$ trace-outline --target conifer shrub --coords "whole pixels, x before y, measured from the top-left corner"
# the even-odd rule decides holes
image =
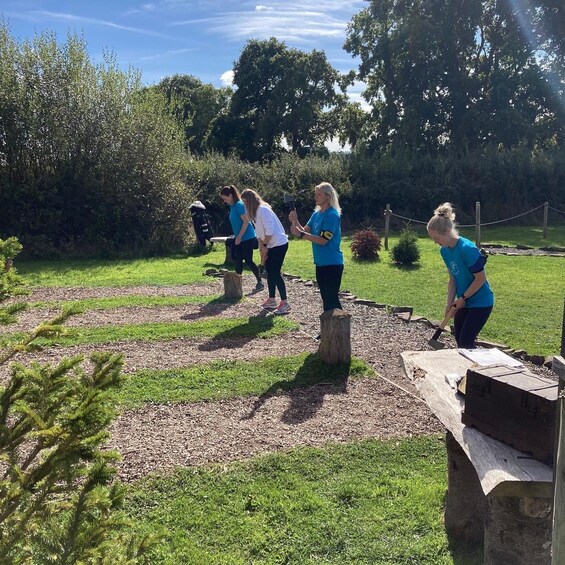
[[[115,416],[113,393],[121,382],[122,355],[113,353],[92,353],[90,370],[82,367],[83,357],[64,358],[54,365],[12,363],[9,380],[0,387],[0,562],[4,565],[51,563],[64,564],[133,565],[147,562],[147,549],[154,544],[154,536],[138,538],[129,534],[129,525],[122,510],[123,487],[114,480],[116,472],[114,465],[120,454],[103,448],[109,436],[108,428]],[[73,313],[69,310],[20,338],[4,341],[0,349],[0,366],[5,365],[19,353],[30,348],[38,338],[54,336],[64,331],[62,323]],[[13,259],[22,249],[15,237],[0,241],[0,302],[21,292],[21,282],[13,265]],[[15,314],[25,308],[26,303],[0,305],[0,324],[15,322]]]
[[[398,242],[392,247],[391,252],[392,260],[396,263],[404,265],[409,265],[418,262],[420,257],[420,250],[418,246],[418,237],[415,231],[408,225],[402,229]]]
[[[372,228],[355,231],[350,247],[354,258],[358,260],[372,260],[376,259],[381,248],[381,238]]]

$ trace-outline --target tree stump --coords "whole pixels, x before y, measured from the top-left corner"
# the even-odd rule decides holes
[[[488,496],[485,518],[484,549],[484,565],[550,565],[551,561],[552,519],[552,508],[551,499],[543,498]]]
[[[463,540],[470,543],[481,543],[484,535],[484,521],[486,501],[476,470],[467,456],[450,431],[446,433],[446,447],[448,463],[448,488],[445,501],[444,522],[447,533],[458,540]]]
[[[340,309],[334,309],[325,312],[320,316],[321,328],[320,337],[319,354],[322,361],[328,364],[351,363],[351,336],[350,327],[351,315]]]
[[[240,299],[243,297],[242,280],[242,276],[234,272],[226,272],[224,276],[224,294],[225,298],[234,299]]]

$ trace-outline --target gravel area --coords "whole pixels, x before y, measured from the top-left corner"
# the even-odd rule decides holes
[[[341,385],[321,384],[281,394],[193,404],[148,405],[140,409],[122,413],[113,426],[110,446],[118,448],[124,457],[119,470],[122,480],[134,480],[150,472],[163,472],[175,467],[233,460],[299,445],[321,445],[327,442],[343,442],[366,437],[386,438],[438,432],[442,429],[400,367],[399,354],[407,350],[428,350],[433,329],[423,323],[407,322],[384,309],[355,302],[355,296],[343,297],[343,308],[352,314],[351,323],[352,353],[372,366],[381,378],[373,379],[355,379]],[[88,354],[94,350],[120,351],[125,355],[125,370],[130,373],[141,368],[165,368],[184,367],[217,359],[252,359],[317,351],[320,313],[322,309],[319,293],[311,283],[293,279],[287,279],[288,294],[292,309],[288,317],[300,324],[300,329],[279,337],[231,340],[210,338],[194,339],[183,338],[156,342],[126,342],[103,346],[54,347],[44,351],[22,354],[17,359],[23,361],[36,360],[54,363],[64,355]],[[247,275],[244,279],[245,299],[237,303],[219,303],[153,308],[123,308],[86,313],[73,318],[73,325],[129,324],[160,321],[192,321],[209,317],[240,317],[266,315],[259,306],[266,292],[253,293],[254,279]],[[172,296],[222,294],[222,280],[212,279],[208,284],[156,287],[65,289],[36,289],[28,300],[64,300],[121,295]],[[30,327],[45,319],[45,309],[34,309],[26,314],[25,324]],[[454,345],[451,336],[445,335],[441,338],[449,347]],[[0,383],[8,378],[7,368],[1,368]],[[537,372],[550,372],[542,368],[530,367]]]

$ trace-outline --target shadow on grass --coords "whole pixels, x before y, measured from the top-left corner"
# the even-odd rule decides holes
[[[219,349],[231,349],[244,347],[246,343],[255,339],[263,333],[272,329],[274,325],[274,317],[266,311],[262,311],[259,315],[251,317],[244,323],[219,333],[215,335],[199,346],[199,350],[207,351],[211,351]]]
[[[290,399],[290,404],[283,414],[281,419],[284,423],[292,425],[302,423],[314,417],[323,404],[325,396],[329,394],[344,394],[347,390],[347,384],[350,371],[350,362],[338,365],[329,365],[321,361],[320,356],[316,353],[307,356],[304,362],[292,380],[281,380],[274,383],[262,394],[258,398],[255,402],[252,411],[243,418],[251,420],[268,399],[282,392],[287,392]]]
[[[213,299],[206,303],[201,305],[198,311],[193,313],[182,315],[179,319],[186,320],[193,320],[205,317],[210,317],[219,314],[231,306],[239,302],[239,300],[232,299],[228,299],[222,296],[218,298]]]

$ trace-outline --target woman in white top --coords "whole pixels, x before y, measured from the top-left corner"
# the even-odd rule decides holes
[[[247,189],[242,192],[241,197],[244,203],[248,215],[254,224],[262,260],[266,271],[269,296],[262,304],[263,309],[274,310],[274,314],[287,314],[291,308],[287,300],[286,287],[281,271],[283,262],[288,249],[288,237],[279,219],[268,204],[253,190]],[[276,294],[277,288],[280,294],[280,302],[277,307]]]

